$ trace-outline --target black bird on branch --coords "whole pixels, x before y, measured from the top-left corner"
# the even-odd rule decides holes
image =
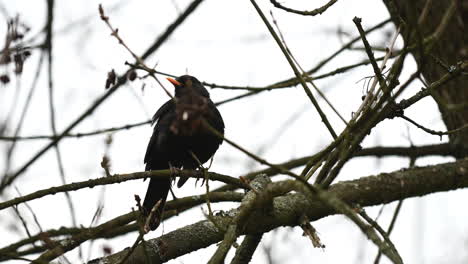
[[[198,168],[212,157],[222,142],[221,138],[213,134],[205,124],[207,123],[219,132],[224,135],[224,123],[221,115],[211,99],[208,91],[195,77],[184,75],[175,79],[167,78],[175,87],[175,97],[164,104],[154,115],[152,121],[156,124],[145,155],[146,170],[158,170],[174,168],[193,169]],[[150,229],[154,230],[159,226],[167,196],[171,186],[171,178],[163,179],[151,178],[143,204],[143,215],[149,216],[152,209],[155,208],[148,223]],[[187,178],[180,178],[176,186],[180,187],[186,182]]]

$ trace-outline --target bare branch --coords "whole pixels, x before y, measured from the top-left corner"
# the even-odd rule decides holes
[[[412,197],[426,195],[432,193],[468,187],[468,158],[456,162],[386,173],[380,175],[361,178],[357,180],[338,183],[330,187],[329,192],[348,204],[358,203],[362,206],[369,206],[388,203]],[[275,198],[273,204],[273,211],[268,213],[268,217],[263,217],[261,210],[252,213],[246,223],[242,234],[257,234],[261,232],[267,232],[279,226],[295,226],[299,224],[298,217],[305,213],[312,221],[337,213],[333,209],[318,201],[310,201],[301,193]],[[152,263],[161,263],[223,240],[223,235],[210,221],[206,220],[173,231],[158,238],[147,241],[152,249],[147,252]],[[90,264],[105,261],[109,263],[116,263],[127,251],[123,251],[100,259],[92,260]],[[215,217],[217,222],[227,227],[232,220],[236,211],[221,215]],[[137,247],[130,260],[133,264],[145,263],[141,246]],[[280,190],[286,187],[294,181],[272,183],[269,188]]]
[[[289,8],[282,5],[275,0],[270,0],[270,1],[274,6],[287,12],[307,16],[311,16],[320,15],[324,12],[330,7],[338,1],[339,0],[331,0],[323,6],[310,11],[302,11]]]

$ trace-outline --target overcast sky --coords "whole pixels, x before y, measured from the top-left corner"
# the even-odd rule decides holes
[[[176,75],[189,74],[209,83],[244,86],[263,86],[295,76],[289,65],[249,1],[211,1],[204,2],[146,63],[158,70]],[[119,74],[128,68],[123,63],[134,59],[111,35],[110,31],[99,18],[96,1],[56,1],[54,28],[54,78],[58,130],[62,131],[103,93],[107,72],[113,68]],[[226,126],[226,136],[242,146],[272,162],[282,162],[316,152],[333,140],[300,86],[267,92],[220,106]],[[460,210],[459,201],[466,200],[467,191],[463,190],[405,200],[392,237],[405,263],[460,263],[468,257],[460,248],[468,243],[467,210]],[[269,2],[259,3],[266,15],[272,10],[290,49],[303,68],[308,70],[358,34],[351,18],[361,17],[364,28],[369,28],[388,18],[388,12],[381,1],[340,1],[322,15],[313,17],[293,15],[274,8]],[[263,242],[266,248],[270,246],[276,263],[372,263],[377,250],[350,221],[341,216],[331,216],[313,223],[326,247],[323,251],[314,248],[299,228],[281,228],[265,236]],[[106,1],[102,3],[111,22],[131,49],[141,55],[178,15],[190,1]],[[123,86],[89,118],[72,131],[84,132],[148,120],[168,98],[159,86],[149,79]],[[104,176],[100,163],[105,150],[105,135],[76,139],[65,139],[60,142],[67,180],[71,182]],[[362,79],[373,74],[371,67],[367,66],[315,82],[347,120],[358,109],[364,91]],[[115,133],[109,153],[112,173],[124,173],[144,170],[143,157],[153,128],[145,126]],[[400,118],[380,123],[363,142],[362,146],[404,146],[446,142],[408,125]],[[127,212],[134,206],[134,193],[144,197],[148,182],[132,181],[105,187],[105,207],[100,223]],[[61,184],[54,151],[50,151],[14,183],[23,194]],[[20,135],[51,135],[49,115],[46,70],[45,66]],[[390,172],[408,166],[408,159],[388,158],[380,160],[369,158],[358,158],[348,162],[337,180],[347,180],[382,172]],[[48,229],[72,225],[63,194],[30,202],[43,228]],[[20,106],[24,105],[37,65],[39,51],[33,50],[20,79],[0,88],[0,121],[5,119],[16,89],[19,89]],[[236,177],[261,166],[227,144],[223,144],[217,152],[211,170]],[[31,36],[42,30],[45,19],[45,1],[0,0],[1,5],[10,16],[18,14],[23,22],[31,27]],[[80,224],[89,226],[103,188],[80,190],[71,194]],[[425,98],[404,113],[434,130],[446,130],[433,99]],[[199,207],[171,219],[145,238],[153,238],[204,218]],[[11,208],[0,212],[1,247],[25,237],[23,230],[12,231],[10,226],[18,221]],[[13,171],[21,166],[48,142],[39,140],[19,143],[14,153]],[[109,244],[117,252],[132,244],[138,234],[132,233],[109,241],[99,240],[93,245],[92,258],[102,255],[101,247]],[[325,66],[318,74],[367,59],[363,51],[348,51]],[[169,263],[196,263],[200,259],[207,261],[216,248],[212,246],[174,260]],[[368,37],[372,45],[386,47],[395,29],[391,24]],[[214,102],[245,93],[241,91],[214,89],[209,91]],[[290,1],[283,3],[299,9],[310,10],[327,1]],[[179,197],[205,192],[205,188],[196,188],[191,180],[181,189],[174,189]],[[345,126],[324,102],[319,100],[337,131],[341,131]],[[382,226],[387,227],[396,203],[385,206],[380,218]],[[438,157],[417,159],[417,165],[433,164],[451,160]],[[255,254],[253,263],[268,263],[263,250],[259,248]],[[400,98],[407,98],[421,88],[421,83],[414,83]],[[407,77],[416,66],[410,57],[401,78]],[[0,140],[1,154],[0,171],[4,171],[4,150],[8,145]],[[11,187],[0,199],[4,201],[18,195]],[[232,208],[236,204],[214,204],[215,210]],[[381,206],[367,209],[371,216],[376,216]],[[33,219],[24,206],[18,206],[27,219]],[[66,255],[77,262],[77,249]],[[6,23],[0,23],[0,37],[5,35]],[[18,108],[11,118],[17,122],[20,112]],[[84,245],[86,259],[89,244]],[[172,86],[162,78],[167,88]],[[401,38],[396,45],[401,47]],[[380,263],[389,263],[386,258]],[[219,185],[212,183],[211,189]]]

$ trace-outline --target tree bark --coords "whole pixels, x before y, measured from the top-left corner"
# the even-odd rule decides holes
[[[442,1],[432,0],[384,0],[393,20],[396,25],[402,25],[401,20],[405,25],[402,35],[406,43],[417,45],[422,40],[432,35],[440,29],[441,34],[426,53],[423,48],[412,49],[412,53],[425,80],[430,83],[438,80],[454,66],[468,58],[468,2],[463,0],[446,0]],[[443,89],[439,89],[432,94],[437,103],[444,122],[448,130],[457,129],[468,123],[468,75],[463,75],[446,84]],[[460,146],[458,153],[454,153],[457,158],[467,157],[468,152],[462,150],[468,146],[468,129],[464,129],[449,135],[450,143],[456,146]],[[453,14],[449,14],[452,4],[456,5]],[[444,17],[448,18],[446,26],[443,25]],[[408,30],[413,33],[405,34]]]

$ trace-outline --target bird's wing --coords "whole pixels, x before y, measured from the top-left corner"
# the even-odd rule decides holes
[[[157,144],[159,135],[159,124],[156,124],[152,135],[147,148],[144,160],[144,163],[148,163],[152,152],[153,151],[157,148]],[[158,109],[154,115],[152,119],[152,124],[156,123],[159,120],[166,114],[172,110],[175,106],[173,100],[169,100]]]
[[[175,105],[173,100],[169,100],[158,109],[154,115],[152,119],[152,125],[156,123],[157,120],[171,109],[175,106]]]
[[[223,119],[219,111],[215,105],[216,104],[212,103],[212,107],[211,107],[213,111],[213,114],[215,118],[213,118],[214,122],[214,124],[213,124],[215,128],[219,129],[219,133],[220,132],[224,134],[224,130],[225,126]]]

